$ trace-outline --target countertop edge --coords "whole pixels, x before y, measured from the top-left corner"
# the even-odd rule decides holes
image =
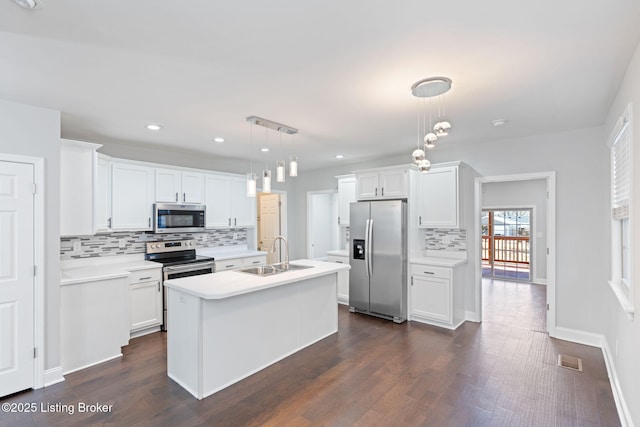
[[[409,260],[410,264],[416,264],[436,266],[445,267],[449,267],[453,268],[466,263],[468,261],[464,259],[447,258],[431,257],[414,257]]]
[[[207,300],[219,300],[264,290],[304,280],[306,280],[331,274],[344,270],[349,270],[351,266],[344,264],[333,263],[305,260],[297,260],[291,263],[305,265],[316,264],[313,269],[308,269],[282,273],[276,275],[265,277],[254,276],[253,279],[259,281],[268,279],[266,283],[255,285],[249,288],[242,288],[235,291],[217,292],[203,292],[197,289],[192,285],[183,285],[175,282],[183,279],[168,280],[164,282],[164,286]],[[211,273],[220,277],[220,275],[242,275],[249,279],[252,275],[236,270],[230,270],[217,273]],[[205,275],[201,276],[194,276],[202,279]],[[276,277],[278,280],[274,281]]]

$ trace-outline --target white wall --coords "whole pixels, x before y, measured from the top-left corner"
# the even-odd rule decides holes
[[[46,196],[45,201],[46,226],[45,232],[45,264],[44,268],[45,280],[45,370],[60,367],[60,315],[59,311],[60,251],[59,229],[60,219],[59,165],[60,161],[60,112],[0,100],[0,153],[36,157],[45,159]]]
[[[633,251],[632,256],[632,280],[635,290],[635,295],[633,303],[637,313],[634,321],[628,320],[604,279],[598,285],[605,290],[601,307],[604,312],[604,330],[605,338],[611,351],[611,359],[633,424],[640,427],[640,370],[637,365],[640,360],[640,292],[640,208],[640,137],[640,44],[632,58],[616,98],[611,107],[605,123],[605,131],[601,143],[606,150],[606,141],[613,129],[615,122],[621,115],[629,102],[633,102],[633,146],[632,150],[633,162],[633,203],[631,215]],[[603,204],[603,218],[600,224],[603,229],[610,231],[609,200],[609,187],[607,186],[606,198]],[[611,272],[609,232],[605,245],[606,251],[603,259],[607,265],[607,279]],[[607,152],[606,162],[607,170],[606,182],[608,186],[609,165]]]
[[[532,232],[531,238],[533,255],[532,264],[533,269],[532,280],[541,279],[543,284],[546,280],[546,272],[547,264],[546,260],[547,234],[547,194],[546,180],[535,180],[485,183],[482,187],[482,198],[483,208],[510,208],[535,207],[533,222],[535,228]]]

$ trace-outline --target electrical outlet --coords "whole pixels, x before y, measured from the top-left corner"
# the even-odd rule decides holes
[[[450,244],[451,242],[451,237],[447,235],[446,235],[442,237],[442,243],[445,244]]]
[[[81,241],[77,240],[73,242],[73,252],[77,253],[81,252]]]
[[[233,233],[233,240],[237,240],[238,238],[238,233]]]
[[[119,239],[119,248],[121,249],[125,249],[126,247],[126,239],[122,238],[123,239]]]

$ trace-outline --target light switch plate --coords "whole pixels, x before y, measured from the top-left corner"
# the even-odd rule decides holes
[[[73,242],[73,252],[77,253],[81,252],[81,241],[78,240]]]
[[[122,238],[123,239],[119,239],[119,248],[121,249],[125,249],[126,247],[126,239]]]

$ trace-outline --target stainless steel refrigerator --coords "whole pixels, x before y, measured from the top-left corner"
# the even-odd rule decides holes
[[[355,202],[350,204],[350,241],[349,260],[351,268],[349,272],[349,310],[389,319],[397,323],[403,323],[407,317],[407,203],[403,200],[389,200],[385,201]]]

